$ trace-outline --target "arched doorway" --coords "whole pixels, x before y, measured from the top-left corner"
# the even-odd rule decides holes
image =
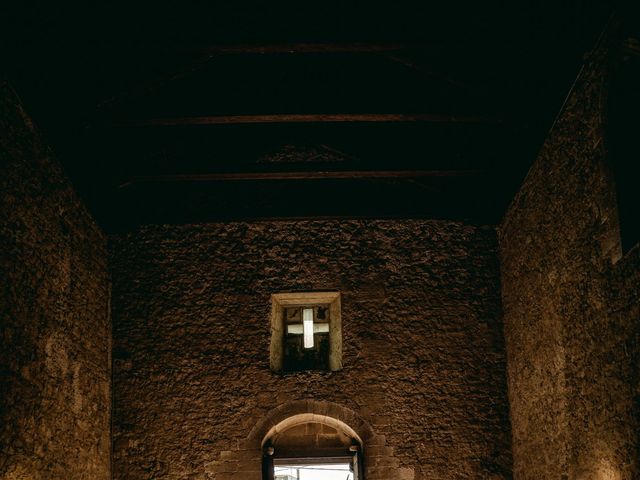
[[[309,413],[303,413],[286,418],[272,427],[265,436],[262,443],[263,453],[263,479],[268,480],[363,480],[362,440],[355,431],[344,422],[328,416]]]

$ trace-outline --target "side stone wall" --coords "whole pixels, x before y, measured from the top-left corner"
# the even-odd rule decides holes
[[[604,126],[608,68],[617,44],[616,25],[612,24],[598,47],[590,54],[569,98],[520,191],[515,198],[500,228],[500,248],[504,315],[515,479],[632,479],[636,468],[637,425],[634,407],[634,367],[638,328],[638,249],[621,258],[614,182],[608,167]]]
[[[74,193],[73,189],[22,108],[16,95],[8,85],[0,80],[0,480],[110,480],[110,417],[111,405],[110,382],[110,323],[109,312],[110,290],[107,268],[106,240]]]
[[[375,445],[364,445],[369,479],[507,479],[512,475],[496,238],[495,229],[442,221],[329,221],[325,220],[162,226],[148,226],[110,239],[113,271],[114,365],[114,471],[117,479],[256,479],[260,452],[246,446],[251,431],[270,411],[314,400],[347,409],[372,428]],[[341,291],[344,369],[334,372],[273,373],[269,366],[271,294],[280,291]]]

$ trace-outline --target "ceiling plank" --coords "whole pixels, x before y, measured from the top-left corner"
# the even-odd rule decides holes
[[[208,125],[235,125],[258,124],[287,123],[337,123],[354,122],[369,123],[412,122],[476,124],[501,123],[501,119],[497,117],[461,114],[444,114],[422,113],[413,114],[393,113],[335,113],[331,114],[279,114],[245,115],[190,116],[186,117],[172,117],[116,121],[111,125],[117,127],[146,127],[169,126]]]
[[[133,176],[118,188],[126,188],[135,184],[146,183],[179,182],[205,182],[228,181],[262,181],[285,180],[308,180],[341,179],[406,179],[430,177],[472,177],[482,175],[487,172],[480,170],[412,170],[392,171],[367,170],[363,171],[307,171],[285,172],[251,172],[229,173],[187,174],[144,176]]]
[[[122,92],[100,102],[97,108],[103,108],[128,98],[141,96],[174,81],[190,76],[217,58],[232,55],[283,54],[345,53],[376,54],[398,52],[415,48],[426,48],[425,46],[397,43],[323,43],[287,43],[262,45],[258,44],[240,44],[216,45],[201,47],[177,47],[171,51],[195,54],[195,58],[191,58],[186,64],[174,71],[167,72],[128,92]]]
[[[216,45],[201,48],[203,51],[213,56],[222,55],[265,54],[284,54],[288,53],[295,54],[332,53],[372,53],[389,52],[417,48],[417,45],[412,45],[397,43],[284,43],[282,44],[268,44],[264,45],[252,44],[222,45]]]
[[[436,70],[432,67],[429,67],[397,54],[392,51],[380,51],[380,56],[388,60],[399,64],[407,68],[427,75],[437,80],[442,81],[461,89],[468,90],[473,90],[470,86],[450,76]]]

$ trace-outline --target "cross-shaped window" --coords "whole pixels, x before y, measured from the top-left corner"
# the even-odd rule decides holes
[[[329,325],[329,307],[325,304],[315,306],[293,307],[285,308],[283,312],[286,328],[284,342],[284,364],[285,370],[292,371],[315,369],[328,369],[330,323]]]
[[[270,364],[272,369],[277,372],[312,370],[336,371],[342,369],[342,335],[340,297],[339,292],[295,292],[272,294],[272,300]]]
[[[315,334],[329,333],[328,307],[324,306],[318,307],[288,308],[285,311],[287,330],[287,335],[303,335],[303,348],[308,349],[313,348],[317,342],[314,340]]]

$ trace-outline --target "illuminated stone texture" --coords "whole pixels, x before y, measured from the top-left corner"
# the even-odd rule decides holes
[[[109,303],[110,297],[105,239],[77,198],[70,184],[23,110],[14,92],[4,83],[0,84],[0,478],[4,480],[110,480],[110,332]]]
[[[513,438],[514,479],[606,479],[625,480],[634,478],[637,428],[634,412],[634,366],[639,326],[638,301],[638,248],[621,259],[614,185],[606,161],[606,140],[603,136],[603,122],[606,117],[606,74],[617,40],[609,34],[588,59],[587,64],[522,188],[515,198],[500,230],[502,284],[508,364],[509,392]]]
[[[114,281],[114,466],[117,479],[186,478],[257,478],[261,450],[241,450],[252,428],[273,408],[301,400],[326,401],[347,407],[371,425],[376,436],[374,444],[365,446],[369,480],[401,478],[510,478],[510,454],[504,354],[498,280],[497,247],[495,229],[444,221],[409,220],[405,221],[295,221],[143,227],[136,232],[110,238]],[[343,369],[336,372],[312,371],[282,374],[272,372],[269,361],[272,293],[292,291],[340,291],[342,308]]]

